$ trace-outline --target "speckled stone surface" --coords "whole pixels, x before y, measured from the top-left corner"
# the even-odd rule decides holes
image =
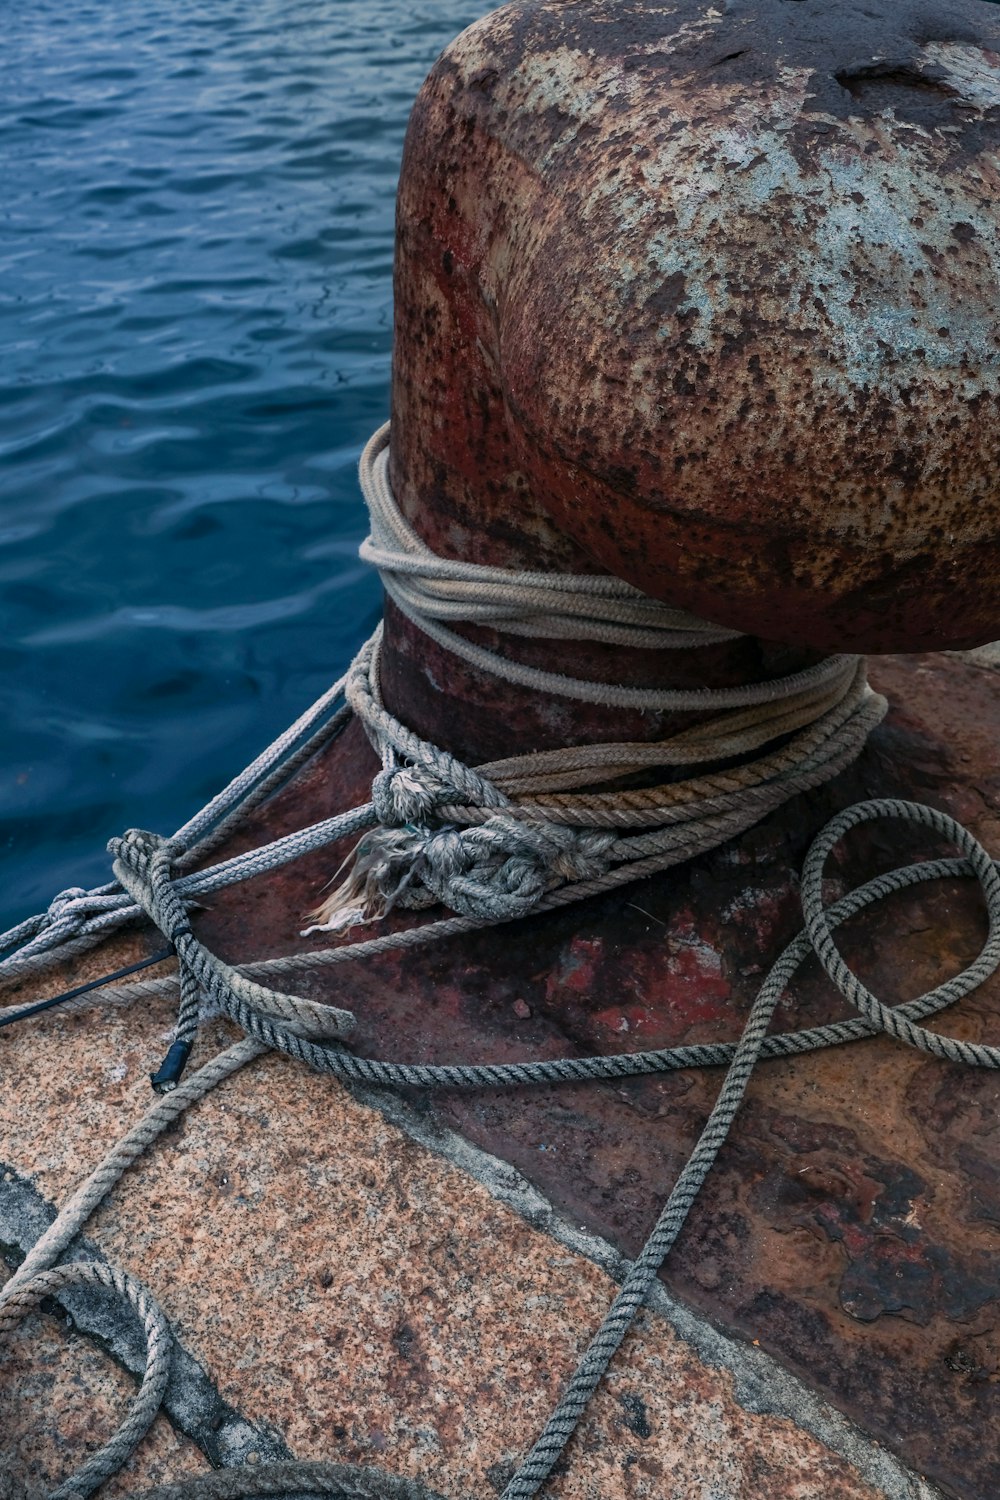
[[[0,1477],[46,1494],[113,1435],[136,1391],[135,1383],[88,1339],[62,1327],[58,1318],[36,1312],[4,1343],[0,1360]],[[101,1493],[108,1500],[187,1474],[206,1472],[210,1466],[198,1449],[160,1416],[119,1475]]]
[[[126,1178],[86,1231],[108,1255],[144,1279],[168,1308],[178,1336],[245,1416],[275,1426],[295,1455],[389,1465],[462,1499],[499,1493],[512,1463],[534,1438],[575,1359],[613,1296],[613,1282],[591,1262],[531,1227],[472,1179],[327,1081],[273,1056],[256,1062],[195,1109]],[[709,1367],[655,1314],[646,1312],[595,1403],[551,1492],[563,1500],[770,1495],[795,1500],[869,1500],[877,1494],[848,1464],[785,1418],[750,1413],[736,1400],[729,1374]],[[54,1018],[11,1034],[9,1076],[18,1078],[17,1105],[7,1091],[2,1120],[7,1160],[50,1198],[59,1199],[149,1101],[146,1073],[169,1027],[168,1006]],[[123,1379],[89,1362],[69,1379],[72,1399],[94,1384],[105,1404]],[[21,1407],[37,1420],[53,1399],[36,1379]]]

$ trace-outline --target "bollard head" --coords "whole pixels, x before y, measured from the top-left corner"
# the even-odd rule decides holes
[[[495,406],[520,490],[596,564],[658,596],[753,635],[823,650],[907,651],[973,645],[1000,634],[1000,7],[976,0],[676,0],[517,0],[466,32],[438,62],[415,112],[401,197],[400,315],[412,343],[420,276],[432,276],[454,331],[478,351],[461,378]],[[428,376],[403,355],[393,398],[412,428],[417,398],[400,384]],[[407,233],[420,214],[429,271],[407,268]]]

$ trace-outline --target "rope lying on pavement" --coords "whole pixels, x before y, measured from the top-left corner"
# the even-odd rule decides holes
[[[386,1087],[478,1088],[608,1078],[723,1064],[728,1068],[713,1111],[647,1242],[531,1452],[506,1487],[501,1500],[529,1500],[547,1479],[647,1294],[725,1140],[757,1061],[863,1039],[882,1031],[943,1060],[1000,1067],[1000,1050],[932,1033],[919,1023],[973,990],[1000,965],[1000,875],[987,851],[953,818],[918,804],[884,798],[847,809],[830,822],[807,854],[801,885],[805,930],[785,950],[765,980],[738,1042],[544,1062],[465,1066],[384,1063],[351,1055],[342,1045],[354,1018],[351,1013],[275,990],[258,981],[427,943],[541,910],[550,910],[688,858],[723,841],[798,791],[825,781],[855,756],[885,703],[867,690],[862,664],[853,658],[790,688],[756,685],[726,715],[660,746],[590,746],[473,769],[414,736],[385,710],[378,691],[378,635],[364,649],[348,675],[171,840],[134,830],[111,843],[116,884],[62,893],[45,913],[11,930],[0,945],[15,950],[0,963],[0,978],[19,978],[97,942],[105,932],[146,915],[178,954],[178,974],[107,991],[120,999],[179,989],[178,1037],[155,1081],[166,1092],[74,1194],[0,1294],[0,1338],[53,1286],[86,1273],[127,1296],[147,1324],[147,1373],[134,1408],[116,1436],[56,1492],[60,1500],[83,1498],[119,1469],[156,1414],[164,1381],[166,1334],[159,1309],[146,1290],[110,1267],[51,1267],[132,1163],[179,1114],[264,1051],[276,1049],[340,1079]],[[348,882],[329,915],[335,926],[401,903],[419,908],[444,899],[460,914],[401,932],[331,949],[236,967],[223,963],[194,937],[188,912],[199,896],[366,829],[364,880]],[[930,879],[974,874],[984,891],[990,930],[980,956],[960,975],[900,1006],[886,1006],[846,967],[832,935],[841,921],[891,893]],[[371,802],[262,848],[195,872],[192,867],[252,808],[345,725],[348,714],[336,705],[344,692],[383,756]],[[919,863],[877,877],[826,910],[822,901],[823,866],[834,845],[854,827],[877,818],[903,818],[948,839],[962,858]],[[150,1492],[164,1500],[298,1492],[430,1500],[421,1484],[349,1465],[259,1465]],[[853,1020],[768,1037],[775,1006],[804,957],[813,951],[857,1015]],[[792,736],[747,766],[710,768],[690,780],[632,794],[575,791],[623,775],[623,766],[680,765],[757,752],[776,736]],[[464,582],[450,570],[438,574],[420,557],[412,570],[386,544],[386,521],[373,521],[373,547],[408,580],[402,596],[413,617],[441,605],[439,585]],[[179,1080],[201,1007],[206,1002],[236,1022],[247,1036],[186,1080]],[[581,629],[682,629],[635,614],[635,600],[625,599],[625,617],[556,609],[542,598],[543,615],[556,635]],[[490,608],[525,623],[511,579],[493,580]],[[468,599],[447,595],[445,618],[467,618]],[[609,828],[640,827],[644,832],[623,837]]]
[[[226,1011],[253,1037],[228,1049],[156,1103],[79,1188],[0,1294],[0,1334],[14,1322],[6,1308],[35,1286],[131,1164],[180,1113],[245,1064],[273,1046],[337,1077],[378,1085],[476,1087],[626,1076],[729,1061],[728,1070],[712,1113],[644,1249],[637,1258],[540,1438],[505,1490],[502,1500],[529,1500],[546,1480],[645,1298],[727,1136],[756,1062],[764,1055],[783,1055],[858,1039],[882,1030],[937,1057],[976,1066],[1000,1067],[1000,1049],[929,1032],[917,1023],[971,992],[1000,966],[1000,876],[992,859],[967,830],[946,815],[914,803],[882,800],[856,805],[832,820],[810,849],[803,871],[802,889],[805,930],[788,946],[765,979],[738,1043],[547,1063],[435,1068],[374,1062],[307,1041],[260,1014],[235,993]],[[977,959],[959,974],[918,999],[896,1008],[885,1006],[851,973],[836,949],[832,933],[841,922],[884,896],[922,881],[973,874],[983,889],[989,917],[989,934]],[[857,824],[883,817],[904,818],[955,842],[965,858],[913,864],[877,877],[826,910],[820,898],[824,864],[835,843]],[[860,1010],[862,1019],[769,1038],[765,1035],[780,996],[808,952],[815,952],[842,994]],[[259,1466],[234,1472],[221,1494],[229,1496],[290,1492],[286,1469]],[[338,1466],[326,1466],[309,1488],[328,1494],[402,1495],[391,1476],[373,1475],[371,1491],[336,1489]],[[60,1500],[92,1492],[97,1455],[89,1463],[88,1484],[79,1472],[58,1491]],[[133,1410],[126,1440],[120,1432],[107,1448],[124,1463],[126,1443],[142,1436]],[[205,1493],[198,1480],[182,1481],[165,1492],[180,1499]],[[424,1498],[430,1493],[418,1486],[409,1493]],[[143,1409],[150,1422],[156,1411]]]
[[[139,1282],[117,1267],[95,1262],[76,1262],[41,1270],[28,1277],[18,1277],[4,1287],[0,1307],[0,1340],[46,1297],[54,1296],[70,1285],[99,1285],[131,1304],[142,1323],[146,1339],[146,1367],[141,1385],[128,1416],[113,1437],[76,1470],[72,1478],[52,1492],[49,1500],[72,1500],[89,1494],[122,1468],[148,1429],[162,1403],[169,1376],[172,1339],[167,1319],[153,1295]]]

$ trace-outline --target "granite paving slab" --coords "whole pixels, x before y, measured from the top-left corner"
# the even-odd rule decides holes
[[[415,1137],[431,1128],[416,1114],[408,1130],[333,1082],[272,1055],[222,1085],[130,1172],[87,1228],[88,1244],[142,1278],[166,1306],[185,1351],[207,1371],[221,1399],[292,1455],[389,1465],[463,1499],[499,1493],[519,1455],[530,1442],[613,1294],[618,1261],[602,1266],[502,1162],[490,1184],[477,1152],[458,1163]],[[741,1371],[727,1369],[707,1327],[681,1334],[656,1306],[644,1312],[579,1433],[550,1493],[565,1500],[681,1495],[713,1500],[765,1492],[785,1500],[873,1500],[880,1495],[928,1500],[932,1492],[804,1397],[791,1396],[764,1356]],[[0,1185],[0,1239],[15,1249],[25,1204],[63,1195],[148,1101],[147,1058],[162,1042],[170,1011],[160,1002],[140,1009],[57,1016],[10,1034],[8,1062],[24,1086],[19,1109],[6,1108],[7,1193]],[[74,1393],[96,1387],[102,1403],[118,1397],[123,1376],[86,1363],[71,1377]],[[23,1386],[21,1412],[40,1425],[62,1396],[35,1383]],[[63,1076],[71,1070],[87,1081],[85,1107],[68,1110]],[[206,1052],[224,1039],[220,1022],[201,1038]]]

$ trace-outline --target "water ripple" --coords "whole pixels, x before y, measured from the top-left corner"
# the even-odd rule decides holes
[[[387,411],[394,186],[408,106],[434,56],[453,34],[492,7],[478,0],[149,0],[112,6],[103,1],[6,0],[0,64],[0,149],[5,165],[0,221],[0,654],[0,859],[11,918],[34,908],[58,886],[103,877],[105,840],[130,824],[171,830],[327,684],[377,616],[377,590],[354,556],[364,526],[353,467],[362,443]]]

